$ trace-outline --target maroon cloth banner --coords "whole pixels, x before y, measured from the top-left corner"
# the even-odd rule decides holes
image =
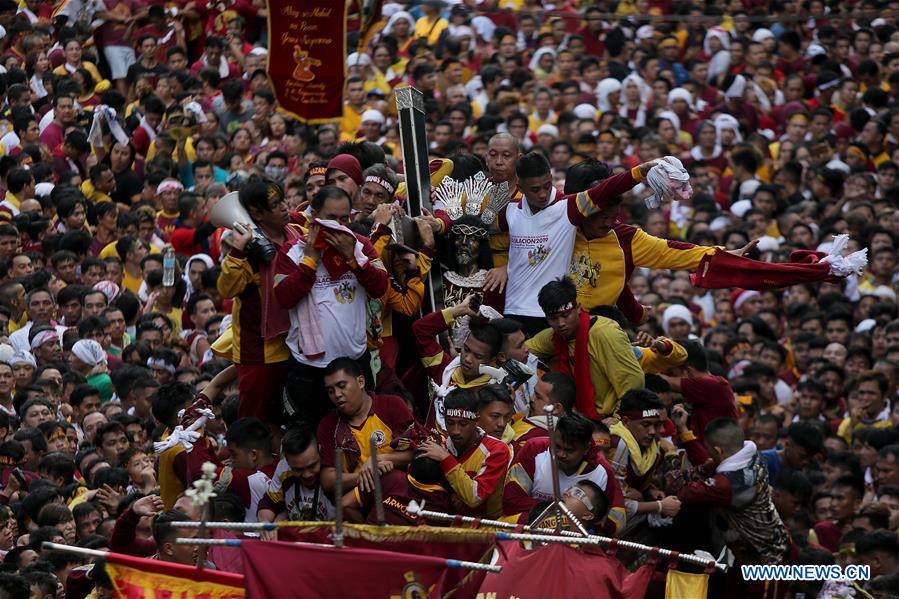
[[[266,70],[280,109],[301,121],[312,124],[335,121],[342,118],[346,27],[345,3],[331,0],[267,0],[269,49]]]
[[[759,291],[777,289],[797,284],[827,281],[838,281],[838,278],[830,274],[830,264],[820,261],[826,253],[803,250],[794,251],[791,255],[791,263],[769,263],[734,255],[720,249],[714,253],[705,255],[701,260],[695,274],[689,276],[694,287],[717,289],[735,287]]]
[[[366,549],[325,547],[312,545],[244,540],[241,547],[244,563],[247,598],[266,599],[276,597],[368,597],[374,599],[388,599],[395,597],[439,597],[446,566],[446,559]]]
[[[477,596],[503,598],[514,597],[518,599],[543,599],[549,597],[594,597],[608,599],[644,597],[653,573],[654,565],[644,565],[632,574],[614,557],[604,553],[589,553],[566,545],[554,544],[539,546],[532,550],[526,549],[516,542],[502,542],[499,563],[504,568],[499,574],[487,573]]]

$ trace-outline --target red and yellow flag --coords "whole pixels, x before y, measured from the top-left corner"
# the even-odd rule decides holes
[[[106,556],[106,569],[113,583],[117,598],[122,599],[243,599],[246,595],[243,575],[198,568],[110,552]]]

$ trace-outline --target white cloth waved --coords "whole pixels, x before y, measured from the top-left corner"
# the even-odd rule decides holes
[[[209,420],[215,419],[215,415],[211,410],[205,409],[199,410],[201,416],[185,429],[181,424],[177,426],[165,440],[158,442],[154,442],[154,451],[158,455],[171,448],[180,444],[187,452],[191,451],[195,442],[200,438],[201,434],[198,430],[202,429]],[[182,418],[183,410],[179,414],[179,418]]]
[[[849,234],[841,234],[835,236],[831,247],[827,255],[822,261],[828,263],[830,267],[830,274],[843,278],[853,274],[858,275],[862,275],[868,263],[867,256],[868,249],[866,248],[860,250],[852,253],[847,256],[842,255],[849,243]]]

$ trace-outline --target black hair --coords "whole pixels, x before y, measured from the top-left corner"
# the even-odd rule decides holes
[[[164,543],[168,542],[178,535],[179,529],[172,525],[173,522],[189,521],[190,517],[182,511],[169,510],[161,513],[154,519],[152,527],[152,536],[159,549]]]
[[[519,158],[516,164],[516,174],[519,180],[530,178],[545,176],[551,173],[551,168],[549,162],[542,154],[532,151]]]
[[[358,377],[364,375],[362,369],[356,360],[348,357],[341,357],[333,360],[326,366],[322,374],[322,377],[327,377],[342,371],[351,377]]]
[[[431,458],[424,456],[417,456],[410,462],[408,474],[418,482],[423,484],[434,485],[444,484],[446,480],[439,463]]]
[[[342,189],[333,185],[325,185],[320,189],[312,199],[310,206],[312,210],[317,212],[321,210],[325,203],[329,199],[345,199],[351,206],[352,202],[351,199],[347,193]]]
[[[855,494],[857,499],[861,500],[864,496],[864,482],[862,478],[851,475],[842,475],[835,480],[831,486],[831,490],[839,487],[851,489]]]
[[[507,388],[499,384],[489,384],[479,388],[475,392],[478,399],[478,409],[482,409],[491,403],[497,401],[513,405],[513,399]]]
[[[228,444],[243,449],[254,449],[271,454],[272,437],[269,427],[259,419],[255,417],[245,417],[237,420],[229,426],[225,437]]]
[[[478,404],[478,395],[476,390],[465,388],[453,388],[446,396],[444,402],[444,410],[455,409],[459,409],[473,412],[477,412]]]
[[[657,394],[647,389],[639,388],[628,390],[622,397],[620,405],[620,411],[625,412],[641,411],[645,410],[660,409],[664,408],[664,405]]]
[[[194,391],[193,387],[185,383],[175,381],[161,386],[152,401],[152,414],[160,423],[166,426],[173,425],[177,418],[178,411],[183,408],[191,402],[194,396]]]
[[[472,323],[470,327],[470,336],[480,342],[487,344],[489,348],[491,358],[497,356],[502,349],[503,339],[502,333],[489,322],[482,324]]]
[[[75,469],[75,465],[72,458],[60,452],[53,452],[43,455],[40,459],[38,469],[41,472],[45,472],[53,478],[59,477],[63,477],[63,485],[67,485],[72,483],[74,479]]]
[[[557,419],[555,429],[559,436],[567,441],[583,447],[587,446],[592,439],[593,429],[593,425],[591,421],[582,416],[575,413],[566,413]]]
[[[573,379],[568,375],[558,372],[548,372],[540,379],[545,383],[549,384],[553,387],[549,394],[552,402],[561,404],[565,413],[572,413],[575,405],[576,397],[576,387]]]
[[[577,300],[577,289],[571,278],[564,276],[548,283],[541,288],[538,295],[538,303],[545,314],[550,314],[556,311],[560,308],[569,304],[574,304]]]
[[[608,165],[604,162],[596,160],[587,160],[569,167],[566,173],[564,192],[567,195],[586,191],[611,175],[611,170]]]
[[[314,430],[306,426],[294,426],[287,430],[281,441],[281,451],[284,456],[301,454],[314,444],[317,446],[317,441]]]
[[[778,489],[796,497],[798,501],[804,508],[808,505],[813,489],[812,485],[808,478],[802,472],[793,470],[782,470],[773,482],[773,488]]]

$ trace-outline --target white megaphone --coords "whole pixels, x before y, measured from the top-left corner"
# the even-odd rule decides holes
[[[245,208],[239,203],[239,191],[234,191],[223,196],[214,206],[210,214],[210,222],[216,226],[235,230],[240,233],[247,232],[247,226],[251,227],[253,238],[247,245],[247,252],[258,257],[265,262],[270,262],[277,252],[277,248],[273,244],[256,225]]]

